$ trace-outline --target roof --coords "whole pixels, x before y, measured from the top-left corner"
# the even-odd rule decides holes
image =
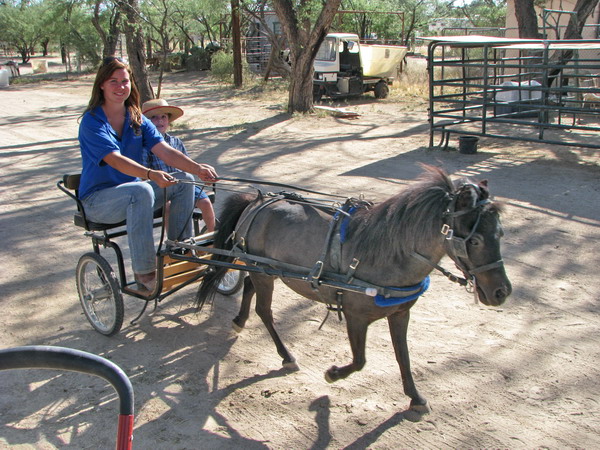
[[[438,42],[444,42],[462,44],[491,44],[506,45],[510,43],[536,43],[543,42],[542,40],[534,39],[518,39],[489,36],[477,35],[466,35],[464,36],[439,36],[423,37],[420,39]]]
[[[474,35],[468,35],[464,36],[438,36],[424,37],[421,39],[436,42],[453,44],[457,46],[482,46],[491,45],[498,48],[522,50],[542,50],[547,47],[548,48],[558,50],[577,50],[600,49],[600,39],[592,40],[555,40],[527,39],[507,38],[490,36]]]
[[[332,37],[340,39],[352,39],[357,40],[359,39],[357,34],[351,33],[330,33],[325,37]]]

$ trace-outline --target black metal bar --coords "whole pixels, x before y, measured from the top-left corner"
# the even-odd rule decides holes
[[[52,346],[25,346],[0,350],[0,370],[37,368],[65,370],[89,374],[103,378],[113,386],[119,397],[119,410],[121,415],[134,415],[134,394],[132,385],[128,377],[120,367],[100,356],[74,349]]]

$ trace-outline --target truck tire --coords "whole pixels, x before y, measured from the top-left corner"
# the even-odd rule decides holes
[[[389,92],[389,88],[386,82],[384,81],[380,81],[375,85],[374,90],[374,94],[375,98],[379,99],[383,99],[388,97]]]
[[[323,92],[321,88],[319,87],[315,87],[313,90],[313,103],[318,103],[322,100],[323,94]]]

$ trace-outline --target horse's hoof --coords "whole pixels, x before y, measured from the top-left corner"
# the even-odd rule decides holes
[[[241,333],[243,329],[244,328],[240,326],[234,321],[232,321],[232,327],[235,332],[239,334],[240,333]]]
[[[325,372],[325,380],[329,383],[333,383],[339,379],[340,378],[336,376],[337,374],[337,369],[339,369],[335,366],[333,366]]]
[[[285,370],[292,371],[299,371],[300,369],[298,365],[295,361],[290,361],[292,362],[284,362],[283,361],[282,366]]]
[[[403,412],[403,417],[407,420],[411,422],[417,422],[421,421],[424,415],[430,413],[430,409],[427,403],[421,404],[414,404],[411,402],[409,409]]]
[[[427,402],[425,401],[424,403],[420,404],[416,404],[412,402],[411,403],[409,409],[413,411],[418,412],[422,414],[426,414],[431,412],[431,411]]]

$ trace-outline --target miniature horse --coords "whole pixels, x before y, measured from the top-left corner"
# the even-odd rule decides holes
[[[402,192],[375,206],[365,202],[354,203],[351,208],[335,215],[324,207],[296,198],[241,194],[231,196],[224,206],[214,248],[233,249],[231,255],[256,267],[285,268],[306,267],[305,277],[281,277],[285,284],[304,297],[339,307],[346,321],[353,359],[349,365],[330,367],[326,373],[326,381],[333,382],[345,378],[365,365],[365,346],[368,325],[379,319],[387,318],[395,352],[400,368],[405,394],[411,398],[410,409],[422,413],[428,411],[426,399],[417,392],[411,373],[409,354],[406,340],[410,309],[428,285],[430,272],[435,268],[443,271],[452,280],[472,283],[479,300],[489,306],[500,306],[513,290],[504,269],[500,251],[500,239],[503,233],[499,219],[500,207],[490,199],[486,181],[476,184],[463,180],[454,184],[442,169],[424,165],[424,174]],[[240,332],[248,318],[252,297],[256,292],[256,311],[271,335],[285,368],[297,369],[297,365],[275,330],[271,306],[274,286],[274,271],[249,271],[245,284],[240,313],[234,320],[235,329]],[[220,267],[204,277],[198,293],[198,306],[214,295],[217,285],[228,269]],[[447,254],[464,274],[465,279],[453,276],[437,264]],[[341,289],[326,283],[327,279],[342,280],[361,289]],[[221,260],[234,259],[224,256],[215,256]]]

